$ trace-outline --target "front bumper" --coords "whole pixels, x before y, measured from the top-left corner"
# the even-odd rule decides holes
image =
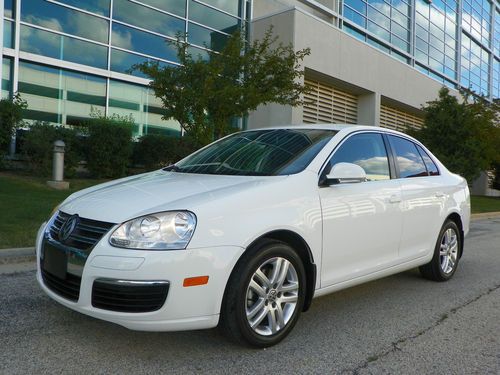
[[[236,246],[227,246],[170,251],[147,251],[122,249],[113,247],[108,244],[109,233],[95,245],[86,262],[82,272],[79,296],[76,302],[66,299],[55,293],[45,284],[42,278],[40,256],[45,224],[40,229],[37,236],[37,280],[44,292],[50,297],[66,307],[96,318],[112,322],[134,330],[155,331],[173,331],[209,328],[217,326],[224,291],[231,272],[244,249]],[[169,283],[168,295],[162,307],[156,311],[141,313],[128,313],[105,310],[92,306],[92,287],[95,279],[108,279],[142,281],[150,281],[163,280]],[[209,275],[208,285],[183,287],[184,278]]]

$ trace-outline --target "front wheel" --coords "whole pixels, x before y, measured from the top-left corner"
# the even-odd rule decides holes
[[[419,270],[424,277],[436,281],[447,281],[453,276],[457,269],[459,260],[459,250],[461,246],[461,239],[460,232],[456,224],[452,220],[446,221],[441,230],[436,244],[434,254],[432,260],[427,264],[420,267]]]
[[[228,283],[221,313],[221,326],[228,336],[241,343],[245,343],[258,347],[266,347],[276,344],[287,336],[297,321],[304,304],[306,286],[304,266],[298,254],[287,244],[276,241],[267,241],[248,250],[239,261]]]

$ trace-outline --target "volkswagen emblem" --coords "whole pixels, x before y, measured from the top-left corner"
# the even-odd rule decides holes
[[[59,231],[58,236],[60,241],[63,242],[67,240],[73,232],[79,221],[79,216],[75,214],[75,215],[70,216],[62,225]]]

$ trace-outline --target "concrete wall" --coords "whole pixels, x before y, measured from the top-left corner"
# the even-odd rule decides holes
[[[280,43],[289,44],[294,44],[295,11],[288,6],[280,9],[283,10],[270,17],[262,18],[252,23],[252,39],[258,39],[262,38],[266,31],[273,25],[275,35],[279,36]],[[271,104],[272,105],[262,106],[249,116],[249,128],[257,128],[291,124],[295,123],[292,118],[293,108],[286,106]],[[254,2],[254,16],[256,8],[258,2]],[[302,111],[300,108],[300,116],[302,116]],[[272,4],[277,3],[273,1]]]
[[[347,91],[360,95],[360,102],[358,110],[358,122],[378,125],[381,102],[389,102],[394,105],[399,103],[402,109],[417,113],[420,107],[428,101],[435,99],[442,84],[434,80],[406,64],[397,60],[375,48],[362,42],[300,8],[289,4],[288,9],[285,5],[280,12],[272,14],[268,17],[261,16],[253,22],[252,38],[259,38],[269,25],[274,25],[275,31],[285,43],[292,42],[296,50],[311,47],[311,55],[305,58],[304,65],[309,73],[324,77]],[[302,109],[281,107],[271,105],[260,108],[249,116],[249,127],[280,125],[287,123],[297,124],[302,122]],[[255,0],[254,6],[261,12],[265,7],[259,4],[260,0]]]

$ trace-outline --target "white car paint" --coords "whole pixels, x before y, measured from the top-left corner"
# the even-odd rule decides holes
[[[464,178],[451,173],[433,156],[441,174],[436,176],[334,185],[327,187],[318,187],[318,179],[326,160],[344,139],[357,132],[383,132],[408,137],[400,133],[374,127],[328,125],[296,126],[290,128],[327,128],[339,131],[303,171],[294,175],[255,177],[189,174],[173,172],[157,171],[114,181],[83,190],[68,197],[58,208],[64,212],[95,220],[117,223],[94,247],[83,269],[80,296],[77,302],[72,302],[54,293],[44,284],[40,269],[41,242],[47,223],[42,224],[37,239],[38,268],[37,279],[42,288],[50,297],[71,309],[133,329],[163,331],[209,328],[217,326],[223,296],[229,277],[239,258],[256,239],[274,230],[289,230],[301,236],[308,246],[317,271],[314,297],[424,264],[430,261],[441,226],[450,214],[460,214],[464,235],[468,233],[470,216],[469,192]],[[187,249],[166,251],[131,250],[111,246],[107,240],[119,224],[142,215],[170,210],[189,210],[197,216],[197,227]],[[167,299],[161,310],[145,313],[125,313],[109,311],[93,307],[90,298],[93,280],[101,277],[130,280],[167,280],[171,283]],[[183,279],[200,275],[209,275],[208,285],[183,288]]]

